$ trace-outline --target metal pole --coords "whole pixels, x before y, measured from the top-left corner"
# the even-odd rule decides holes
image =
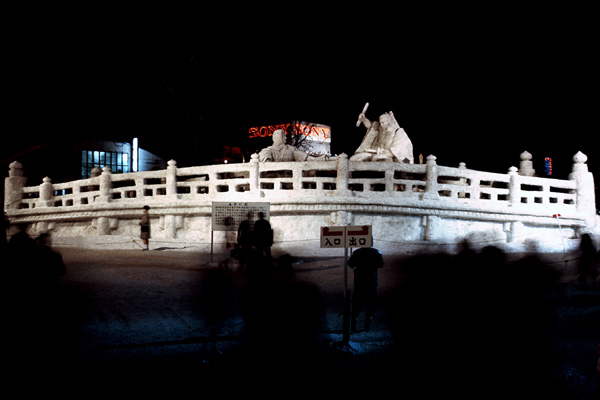
[[[555,216],[557,220],[558,225],[560,234],[563,247],[564,252],[566,253],[566,248],[563,235],[562,233],[562,229],[560,223],[560,218],[559,220],[560,214],[555,214]]]
[[[214,234],[214,229],[213,231],[211,227],[211,257],[210,259],[212,264],[213,260],[213,250]]]
[[[345,247],[344,252],[344,260],[345,258],[344,265],[344,300],[346,300],[346,293],[348,289],[348,249],[349,248]]]
[[[344,298],[343,321],[343,343],[348,344],[350,340],[351,328],[351,294],[348,288],[348,249],[345,245],[344,258],[345,258],[344,267]]]
[[[351,323],[352,303],[351,299],[352,297],[351,290],[346,290],[345,293],[344,309],[343,324],[343,343],[348,345],[350,341],[351,329]]]

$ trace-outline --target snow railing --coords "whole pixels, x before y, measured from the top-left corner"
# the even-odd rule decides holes
[[[573,171],[568,180],[562,180],[518,175],[517,167],[511,167],[506,175],[467,169],[463,163],[457,168],[436,165],[436,156],[430,155],[425,164],[409,164],[378,162],[351,162],[344,153],[335,161],[286,162],[261,163],[254,154],[250,163],[177,168],[175,160],[169,161],[165,170],[119,174],[113,174],[107,166],[98,177],[63,183],[53,183],[46,177],[39,186],[25,186],[20,164],[12,163],[5,184],[5,208],[9,215],[16,213],[22,215],[52,208],[65,214],[70,209],[93,210],[100,205],[108,203],[115,205],[121,203],[129,208],[140,207],[168,201],[171,207],[177,204],[202,203],[206,204],[215,201],[327,202],[386,204],[415,204],[434,201],[436,209],[457,208],[500,212],[541,213],[573,215],[582,213],[593,218],[595,211],[593,176],[587,170],[586,155],[579,153],[573,157]]]

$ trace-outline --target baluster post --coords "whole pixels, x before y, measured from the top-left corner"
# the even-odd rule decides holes
[[[589,226],[593,227],[595,224],[596,209],[595,202],[594,181],[593,174],[588,171],[588,167],[586,163],[588,158],[586,155],[579,151],[573,158],[573,163],[572,172],[569,176],[569,180],[574,180],[576,184],[576,207],[578,211],[584,214]]]
[[[509,186],[509,205],[518,204],[520,201],[520,186],[518,180],[518,169],[514,166],[509,168],[508,174],[510,175]]]
[[[112,179],[112,175],[110,167],[106,166],[102,168],[102,173],[100,176],[100,195],[99,200],[102,202],[110,202],[111,200]]]
[[[177,163],[174,159],[167,162],[168,166],[166,172],[166,194],[168,198],[177,198]]]
[[[349,190],[348,186],[350,173],[349,162],[348,156],[344,152],[338,156],[337,161],[337,169],[336,186],[336,190],[340,193],[345,193]]]
[[[52,207],[53,205],[54,195],[53,190],[53,186],[49,177],[43,178],[43,182],[40,186],[39,195],[40,193],[40,199],[37,203],[36,207]]]
[[[7,178],[5,178],[4,205],[4,210],[13,209],[19,209],[23,197],[23,189],[25,186],[27,178],[23,176],[23,165],[17,161],[15,161],[9,165],[9,174]]]
[[[249,180],[250,192],[254,194],[259,194],[260,190],[259,183],[259,155],[255,153],[251,155],[249,174]]]
[[[430,199],[439,199],[438,190],[438,173],[437,169],[436,156],[432,155],[427,156],[426,169],[426,177],[425,198]]]

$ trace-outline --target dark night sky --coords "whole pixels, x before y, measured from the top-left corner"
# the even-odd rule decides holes
[[[203,159],[206,147],[193,149],[189,143],[199,137],[211,142],[242,143],[248,127],[271,121],[303,120],[332,126],[332,152],[353,154],[366,130],[355,127],[356,119],[366,101],[371,105],[366,115],[372,120],[390,110],[413,141],[415,156],[435,154],[440,165],[456,166],[461,160],[474,169],[504,172],[512,165],[518,166],[520,152],[527,150],[534,154],[535,168],[542,173],[544,156],[553,156],[556,175],[566,176],[571,167],[571,156],[580,149],[589,156],[588,165],[599,176],[600,154],[595,139],[598,133],[592,119],[597,107],[598,78],[597,43],[586,23],[532,25],[503,22],[489,26],[485,20],[475,25],[452,24],[436,31],[424,25],[407,33],[394,30],[367,35],[356,26],[348,31],[331,28],[328,34],[315,38],[300,34],[285,36],[282,29],[267,29],[259,35],[250,34],[247,25],[223,37],[209,30],[187,37],[185,45],[175,34],[168,38],[140,33],[107,38],[101,35],[74,37],[69,34],[45,35],[12,43],[6,52],[5,87],[8,140],[3,136],[3,161],[15,153],[39,143],[84,138],[127,140],[139,136],[141,146],[168,159]]]

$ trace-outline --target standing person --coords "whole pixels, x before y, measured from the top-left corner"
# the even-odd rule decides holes
[[[258,213],[259,218],[254,225],[254,231],[255,245],[259,256],[264,256],[270,259],[271,257],[271,247],[273,243],[273,233],[269,220],[264,219],[264,215],[263,211]]]
[[[150,218],[149,211],[150,207],[146,205],[143,208],[143,214],[141,218],[140,225],[141,229],[140,236],[145,247],[143,250],[149,250],[149,240],[151,236],[150,227]]]
[[[37,237],[38,247],[38,260],[40,271],[40,278],[46,287],[55,285],[57,279],[66,274],[66,267],[61,254],[55,251],[52,247],[52,239],[50,233],[43,233]]]
[[[599,260],[599,256],[594,244],[591,235],[586,233],[581,236],[580,248],[582,255],[578,267],[578,281],[581,289],[585,288],[589,277],[592,282],[592,288],[595,289],[597,277],[597,264]]]
[[[384,263],[382,254],[379,250],[372,248],[360,248],[353,253],[348,262],[348,266],[354,270],[354,291],[352,300],[351,329],[356,330],[358,316],[363,308],[365,308],[365,315],[364,328],[368,331],[371,325],[371,321],[375,310],[375,305],[378,283],[378,269],[382,267]]]
[[[240,262],[242,270],[246,268],[252,249],[253,244],[254,224],[253,219],[254,215],[251,210],[247,215],[247,219],[241,222],[238,228],[237,238],[238,248],[238,258]]]

